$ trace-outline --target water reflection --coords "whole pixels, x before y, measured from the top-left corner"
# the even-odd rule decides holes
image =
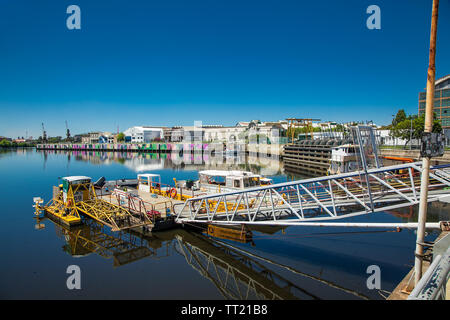
[[[94,254],[106,259],[113,259],[113,267],[119,267],[143,259],[161,259],[177,253],[185,258],[186,263],[214,285],[220,294],[226,299],[290,299],[322,299],[317,294],[296,284],[291,280],[292,276],[299,276],[327,286],[332,289],[344,292],[358,299],[369,299],[363,294],[343,287],[337,284],[300,271],[244,249],[235,246],[231,243],[208,237],[200,233],[179,229],[155,233],[146,237],[132,231],[111,233],[106,228],[92,220],[86,219],[83,225],[75,227],[68,227],[48,217],[36,218],[36,229],[45,228],[44,221],[51,221],[54,225],[57,236],[65,241],[62,249],[68,254],[74,257],[83,257]],[[275,268],[287,271],[288,275],[282,275]]]
[[[154,233],[150,238],[128,233],[113,233],[87,220],[79,229],[68,229],[62,226],[56,226],[49,220],[39,221],[35,232],[26,229],[32,220],[31,201],[33,196],[40,195],[47,199],[52,198],[51,187],[57,176],[85,174],[95,177],[104,175],[109,179],[131,176],[139,164],[162,164],[164,171],[157,172],[168,180],[177,175],[192,178],[200,168],[212,165],[203,159],[201,164],[167,164],[163,154],[159,155],[132,153],[114,153],[36,152],[32,150],[0,152],[0,165],[3,169],[4,197],[10,200],[4,203],[3,211],[6,225],[3,232],[2,250],[8,263],[2,266],[2,292],[5,297],[24,298],[40,294],[46,298],[71,298],[73,293],[66,290],[65,279],[59,272],[65,276],[66,265],[74,263],[84,268],[86,280],[92,287],[77,294],[86,298],[128,298],[132,297],[213,299],[222,297],[233,298],[324,299],[382,299],[376,291],[366,289],[367,266],[377,264],[382,270],[382,289],[391,291],[409,271],[414,260],[414,247],[416,236],[413,230],[371,233],[364,230],[351,230],[290,227],[284,233],[274,229],[254,231],[254,246],[209,238],[201,234],[180,229],[167,232]],[[417,207],[359,217],[355,222],[417,222]],[[428,211],[428,221],[449,220],[450,204],[430,203]],[[243,165],[261,174],[271,166],[262,167],[258,172],[251,157],[244,160],[236,156],[234,166]],[[55,227],[64,244],[64,248],[59,247],[59,242],[52,232]],[[196,168],[190,172],[175,171],[183,168]],[[437,234],[427,236],[426,241],[433,241]],[[108,286],[96,284],[95,280],[107,282]],[[73,256],[83,257],[76,262],[71,260]],[[23,281],[17,284],[17,274]],[[37,243],[41,250],[35,251]],[[49,269],[48,260],[53,262]],[[40,277],[29,271],[36,271]],[[115,276],[115,282],[108,281]],[[108,166],[108,163],[121,164]]]
[[[241,153],[229,154],[186,153],[182,154],[176,153],[150,153],[128,152],[78,151],[50,150],[37,150],[37,152],[43,155],[45,163],[49,155],[66,155],[68,163],[73,159],[76,161],[83,161],[99,165],[106,165],[114,163],[119,163],[136,172],[148,171],[165,169],[182,170],[195,170],[206,169],[229,170],[245,170],[264,175],[278,175],[283,174],[283,166],[278,156],[271,156]]]

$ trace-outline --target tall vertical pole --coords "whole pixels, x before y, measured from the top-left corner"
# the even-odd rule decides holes
[[[433,0],[432,15],[430,38],[429,65],[428,69],[426,95],[425,127],[423,132],[428,133],[432,133],[433,117],[434,93],[435,89],[435,64],[436,46],[437,28],[438,14],[439,0]],[[416,286],[422,276],[423,246],[425,231],[425,227],[427,212],[427,206],[430,160],[429,156],[423,158],[420,195],[419,213],[417,235],[415,258],[415,284]]]
[[[412,123],[412,117],[411,115],[410,124],[410,150],[412,150],[412,134],[413,130]]]

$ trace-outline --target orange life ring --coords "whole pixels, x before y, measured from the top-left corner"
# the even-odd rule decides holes
[[[172,188],[169,193],[169,196],[174,199],[176,197],[177,193],[177,192],[176,188]]]

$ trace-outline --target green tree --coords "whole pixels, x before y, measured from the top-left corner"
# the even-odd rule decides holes
[[[401,122],[404,122],[402,121],[407,120],[407,117],[405,112],[404,109],[400,109],[397,113],[395,117],[392,122],[392,127],[394,127]]]
[[[424,131],[425,119],[425,115],[423,114],[420,116],[410,116],[399,122],[394,126],[392,127],[391,131],[391,135],[394,137],[403,139],[406,141],[405,146],[409,143],[411,139],[421,139]],[[432,131],[436,133],[438,132],[442,132],[442,127],[440,123],[437,119],[436,114],[434,114],[434,118],[433,127]]]
[[[62,141],[62,137],[60,136],[56,136],[58,137],[49,137],[48,139],[48,143],[54,144],[59,143]]]
[[[122,132],[118,134],[117,137],[117,141],[120,142],[124,142],[125,140],[125,136],[123,132]]]
[[[4,139],[0,141],[0,147],[2,148],[6,148],[11,147],[11,142],[5,139]]]

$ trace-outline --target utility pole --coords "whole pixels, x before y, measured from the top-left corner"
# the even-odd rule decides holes
[[[423,246],[425,231],[425,226],[427,215],[427,204],[429,179],[430,157],[423,157],[420,196],[419,213],[417,235],[415,257],[415,284],[416,286],[422,276]],[[433,124],[433,110],[435,86],[435,64],[436,46],[437,28],[438,16],[439,0],[433,0],[430,39],[429,62],[427,81],[426,99],[425,122],[424,133],[431,133]]]
[[[413,130],[412,123],[412,116],[411,114],[410,123],[410,150],[412,150],[412,134]]]

